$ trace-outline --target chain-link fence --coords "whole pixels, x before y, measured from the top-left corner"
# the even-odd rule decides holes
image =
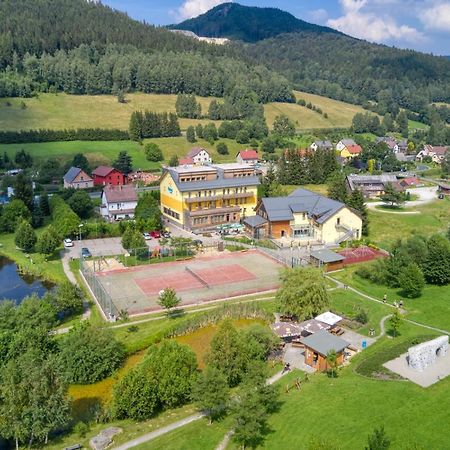
[[[120,312],[114,303],[112,297],[105,289],[98,279],[94,271],[90,268],[85,259],[82,256],[80,259],[80,269],[82,274],[92,293],[95,297],[103,312],[107,319],[111,320],[118,317],[120,314]]]

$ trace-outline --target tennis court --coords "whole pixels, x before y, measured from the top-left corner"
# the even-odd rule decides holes
[[[283,266],[272,258],[257,250],[250,250],[245,252],[225,252],[218,255],[200,257],[179,261],[97,272],[96,277],[110,297],[118,311],[125,309],[132,315],[160,309],[157,300],[160,291],[166,288],[173,288],[181,298],[183,305],[200,304],[215,300],[262,292],[278,288],[279,284],[279,271]]]

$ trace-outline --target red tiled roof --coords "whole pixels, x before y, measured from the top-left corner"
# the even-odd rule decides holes
[[[106,166],[99,166],[91,173],[94,175],[98,175],[96,176],[104,177],[114,170],[116,170],[112,167]]]
[[[252,149],[248,149],[244,150],[240,150],[239,154],[243,160],[258,160],[259,158],[258,153],[256,150]]]
[[[137,201],[137,194],[134,186],[130,185],[126,185],[122,186],[107,186],[103,189],[108,203],[121,202],[126,202]]]
[[[190,157],[186,157],[179,160],[179,165],[189,165],[194,164],[194,160]]]
[[[439,156],[444,156],[446,153],[448,148],[443,146],[433,146],[431,150],[431,152],[432,152]]]
[[[346,147],[349,153],[352,154],[360,154],[362,151],[362,149],[360,145],[354,144],[356,145],[350,145]]]
[[[415,177],[407,177],[409,178],[404,178],[401,182],[402,184],[411,185],[421,184],[420,180]]]

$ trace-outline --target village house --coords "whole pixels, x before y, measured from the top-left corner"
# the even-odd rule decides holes
[[[94,185],[103,186],[111,185],[114,186],[124,185],[128,182],[128,177],[120,171],[112,167],[106,166],[98,166],[92,173]]]
[[[94,187],[93,179],[88,175],[81,169],[76,167],[71,167],[63,177],[64,188],[82,189],[86,189]]]
[[[207,165],[212,163],[212,159],[210,155],[206,149],[197,147],[190,150],[186,156],[186,157],[180,159],[179,164],[182,165]]]
[[[137,205],[138,199],[137,193],[135,187],[132,185],[122,185],[116,186],[106,185],[103,190],[102,194],[100,211],[102,216],[109,221],[130,219],[134,218],[135,209]]]
[[[259,156],[257,150],[251,149],[244,149],[246,150],[242,150],[236,155],[236,159],[237,163],[242,164],[247,164],[254,165],[258,163],[259,161]]]
[[[229,163],[231,164],[218,164],[207,166],[182,166],[166,168],[161,179],[160,189],[161,211],[164,217],[188,230],[211,229],[223,224],[239,223],[241,219],[255,214],[254,210],[257,200],[257,187],[261,183],[254,168],[247,164]]]
[[[426,157],[430,157],[432,161],[438,164],[441,164],[445,157],[446,152],[449,150],[449,147],[442,146],[424,145],[424,148],[416,156],[416,160],[422,161]]]
[[[346,147],[356,145],[356,142],[352,139],[341,139],[336,145],[336,150],[340,152],[342,152]]]
[[[384,137],[378,137],[375,142],[377,144],[384,143],[387,145],[389,149],[395,153],[399,152],[399,146],[395,138],[389,137],[390,136],[386,136]]]
[[[362,191],[363,195],[367,198],[376,198],[385,193],[385,189],[388,184],[391,184],[395,189],[402,190],[404,189],[399,183],[396,176],[391,174],[375,175],[361,175],[351,174],[346,177],[347,190],[348,189],[350,193],[357,189]]]
[[[325,150],[332,150],[333,148],[333,144],[329,141],[328,140],[324,141],[319,140],[314,142],[310,145],[310,149],[314,151],[317,151],[319,148]]]
[[[347,160],[361,155],[362,151],[362,147],[357,144],[353,144],[355,145],[348,145],[340,151],[340,156],[343,158]]]
[[[362,220],[358,214],[344,204],[305,189],[298,189],[288,196],[284,197],[262,198],[256,208],[256,215],[246,218],[243,223],[248,233],[253,237],[258,238],[267,237],[276,239],[285,238],[320,242],[324,244],[338,244],[347,240],[357,239],[361,237]]]

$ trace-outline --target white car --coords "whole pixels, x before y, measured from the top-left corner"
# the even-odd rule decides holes
[[[74,246],[74,244],[72,240],[68,238],[67,238],[65,239],[64,239],[63,243],[65,248],[69,248]]]
[[[152,238],[150,234],[151,233],[145,232],[143,234],[144,239],[147,240],[151,240]]]

